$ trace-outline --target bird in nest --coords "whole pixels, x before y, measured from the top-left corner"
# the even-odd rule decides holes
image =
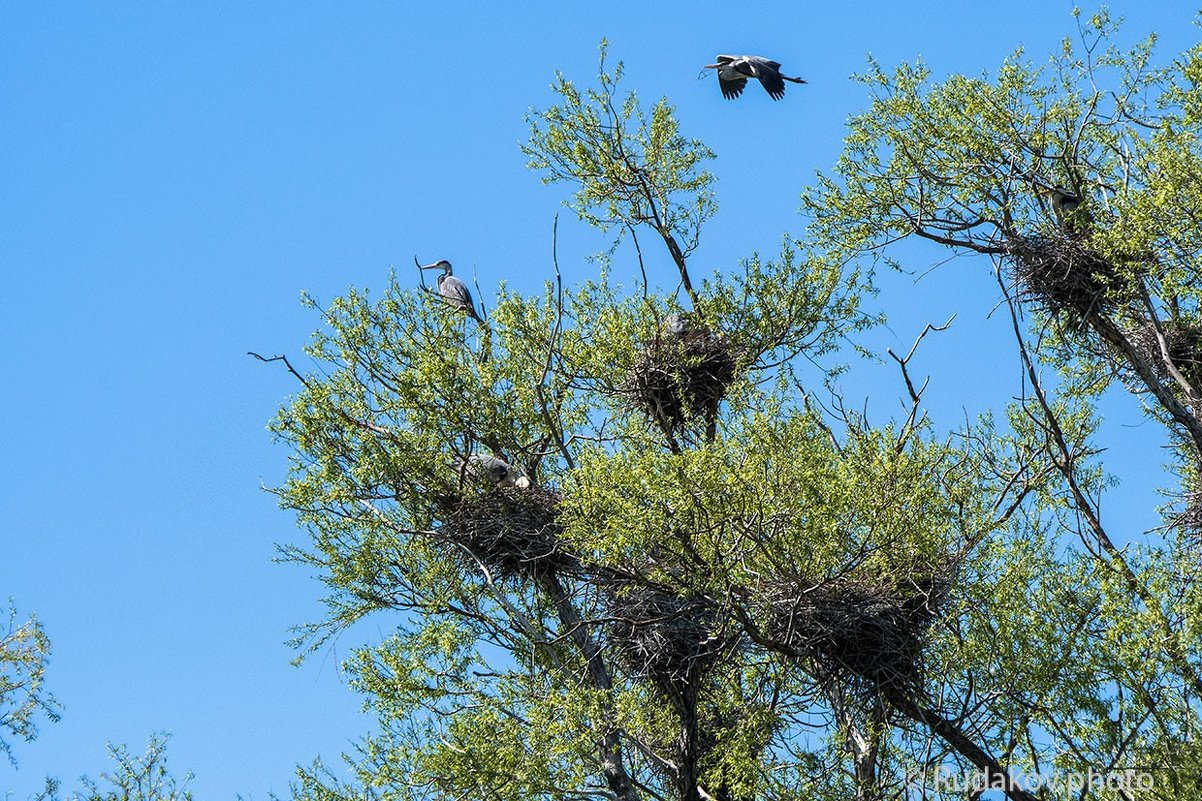
[[[512,466],[502,459],[494,455],[488,454],[472,454],[464,461],[460,461],[458,467],[461,473],[476,479],[490,481],[497,487],[515,487],[519,489],[526,489],[532,486],[531,480],[521,469]]]

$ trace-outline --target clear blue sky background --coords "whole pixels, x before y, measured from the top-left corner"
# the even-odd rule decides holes
[[[382,616],[296,669],[283,642],[290,626],[316,618],[320,587],[297,568],[271,564],[274,544],[305,537],[259,486],[282,481],[286,453],[270,441],[263,424],[294,387],[283,370],[251,361],[245,351],[296,354],[318,320],[296,302],[301,289],[327,300],[351,285],[382,287],[394,263],[408,281],[413,257],[449,259],[488,290],[500,280],[531,290],[549,274],[550,228],[567,190],[542,186],[519,154],[527,108],[547,105],[555,69],[587,82],[602,35],[628,67],[627,85],[649,100],[665,94],[676,104],[685,131],[715,149],[720,209],[693,261],[699,271],[727,267],[756,250],[774,253],[783,231],[801,232],[797,193],[838,155],[845,118],[865,104],[864,91],[848,79],[870,53],[887,66],[922,55],[940,74],[991,70],[1019,43],[1041,62],[1074,27],[1069,1],[938,2],[789,3],[732,8],[729,3],[388,4],[244,3],[6,3],[0,6],[0,341],[4,358],[0,463],[0,594],[39,614],[55,644],[48,679],[65,712],[34,744],[17,743],[18,770],[0,762],[0,791],[24,800],[49,772],[67,779],[104,769],[107,739],[140,750],[150,731],[171,730],[171,765],[195,771],[198,797],[262,799],[286,791],[295,764],[320,755],[331,761],[371,725],[336,669],[354,640],[388,630]],[[947,420],[1003,403],[1018,387],[1004,329],[985,317],[997,299],[987,263],[958,258],[921,280],[892,276],[878,301],[892,321],[875,341],[904,350],[923,325],[959,312],[955,332],[931,341],[916,368],[934,376],[929,398]],[[1126,400],[1107,419],[1138,534],[1160,464],[1155,435]],[[768,54],[811,82],[774,104],[756,85],[730,103],[697,71],[718,52]],[[1189,3],[1163,1],[1113,3],[1131,37],[1156,30],[1164,60],[1198,40]],[[584,258],[602,244],[566,214],[560,223],[560,259],[569,279],[592,273]],[[871,407],[880,417],[895,411],[899,387],[850,380],[849,395],[872,393]],[[911,267],[920,274],[945,257],[916,251]]]

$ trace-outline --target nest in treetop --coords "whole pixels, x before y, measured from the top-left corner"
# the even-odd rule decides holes
[[[1064,234],[1013,238],[1008,244],[1012,275],[1020,289],[1020,299],[1035,303],[1052,316],[1066,316],[1071,325],[1078,325],[1089,316],[1102,310],[1120,283],[1120,277],[1114,264],[1086,246],[1080,239]]]
[[[781,585],[774,594],[764,634],[812,658],[817,665],[819,681],[839,681],[872,693],[890,688],[913,691],[921,685],[921,650],[925,632],[933,621],[950,582],[950,570],[942,569],[900,579],[894,576],[870,579],[849,576],[818,583],[795,579]]]
[[[533,578],[570,572],[579,566],[575,557],[566,551],[561,538],[562,527],[559,521],[559,496],[554,491],[540,487],[493,487],[481,495],[461,499],[450,505],[440,532],[449,540],[459,545],[502,578]]]
[[[656,687],[670,697],[677,698],[698,686],[700,680],[729,645],[729,638],[718,632],[719,616],[711,601],[699,596],[685,597],[662,587],[619,581],[607,588],[608,639],[623,666],[633,674],[646,678]]]
[[[1196,391],[1202,392],[1202,325],[1167,322],[1161,325],[1169,359],[1176,369]],[[1163,382],[1172,385],[1176,385],[1161,346],[1156,326],[1150,322],[1130,335],[1136,348],[1153,367]]]
[[[681,427],[690,416],[713,415],[735,373],[736,362],[724,338],[700,327],[689,327],[681,333],[660,332],[641,349],[619,390],[629,398],[633,406],[669,428]]]

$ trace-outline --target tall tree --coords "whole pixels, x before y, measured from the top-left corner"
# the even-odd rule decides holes
[[[964,682],[953,691],[964,709],[977,709],[973,729],[987,732],[1032,772],[1049,765],[1063,771],[1136,768],[1149,772],[1162,798],[1196,794],[1198,786],[1198,608],[1197,574],[1202,446],[1197,367],[1202,361],[1198,251],[1200,48],[1189,50],[1166,69],[1151,66],[1154,36],[1122,50],[1116,24],[1102,12],[1078,19],[1078,33],[1045,65],[1033,64],[1017,51],[991,79],[956,76],[934,83],[927,66],[911,63],[889,71],[874,63],[861,79],[872,95],[871,107],[851,121],[847,146],[833,173],[804,195],[805,206],[814,216],[815,246],[831,251],[885,254],[901,239],[925,239],[959,254],[977,254],[997,275],[1000,299],[1009,310],[1026,383],[1020,401],[1011,409],[1011,428],[1055,480],[1040,489],[1030,516],[1054,550],[1037,583],[1051,604],[1031,604],[1037,615],[1055,611],[1059,659],[1051,652],[1024,668],[1038,624],[1014,632],[1027,636],[1028,654],[996,665],[988,684]],[[1163,535],[1144,544],[1122,542],[1108,527],[1100,507],[1110,479],[1092,430],[1093,402],[1117,379],[1176,445]]]
[[[602,59],[596,84],[585,90],[558,76],[556,105],[532,114],[527,156],[546,181],[569,183],[576,216],[615,237],[642,276],[632,291],[601,277],[565,288],[554,259],[543,294],[502,293],[479,329],[435,297],[392,283],[378,301],[355,289],[328,305],[308,353],[319,363],[271,426],[293,451],[292,474],[277,494],[312,533],[311,546],[285,548],[285,557],[311,567],[328,587],[326,619],[304,629],[297,644],[310,648],[363,616],[393,613],[394,634],[353,654],[348,671],[378,717],[379,729],[348,756],[349,779],[318,763],[300,771],[297,798],[855,799],[964,797],[946,777],[971,775],[1019,801],[1055,797],[1022,781],[1036,774],[1139,771],[1165,800],[1196,792],[1202,757],[1195,738],[1199,676],[1194,629],[1198,599],[1182,538],[1137,550],[1109,536],[1097,502],[1106,485],[1091,400],[1111,375],[1135,384],[1190,459],[1197,455],[1190,358],[1172,346],[1194,317],[1190,203],[1167,210],[1165,195],[1186,196],[1196,148],[1198,53],[1161,72],[1148,68],[1149,44],[1124,54],[1108,47],[1110,23],[1099,16],[1045,68],[1011,58],[994,81],[956,76],[933,86],[921,64],[867,73],[873,106],[854,120],[838,167],[804,195],[813,222],[804,242],[787,235],[776,259],[750,258],[703,277],[689,261],[716,209],[706,147],[682,135],[666,99],[646,108]],[[994,259],[1001,297],[1011,304],[1027,391],[1005,414],[942,436],[928,418],[908,357],[895,357],[910,407],[899,420],[874,428],[829,388],[828,373],[811,369],[870,322],[860,305],[871,284],[855,265],[911,235]],[[662,293],[647,279],[642,233],[661,246],[678,286]],[[480,458],[499,458],[533,485],[511,487]],[[1041,359],[1064,369],[1060,384],[1044,381]],[[1191,521],[1189,502],[1169,516],[1179,527]]]

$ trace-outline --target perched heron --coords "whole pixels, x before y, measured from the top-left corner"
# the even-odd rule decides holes
[[[684,317],[678,313],[673,313],[664,319],[663,328],[666,333],[676,336],[683,336],[690,328]]]
[[[474,478],[491,480],[496,486],[505,487],[529,488],[531,484],[530,480],[520,468],[515,468],[497,456],[489,455],[473,454],[467,458],[466,462],[459,462],[460,470]]]
[[[435,263],[423,266],[419,265],[419,269],[426,270],[437,269],[443,271],[437,278],[437,286],[439,295],[453,307],[461,311],[479,323],[483,323],[482,319],[475,310],[471,294],[467,286],[463,281],[452,274],[452,266],[450,262],[444,259]]]
[[[1078,211],[1082,204],[1081,197],[1074,192],[1061,187],[1041,186],[1036,190],[1040,196],[1046,199],[1058,224],[1065,230],[1071,233],[1076,233],[1085,221],[1079,218]]]
[[[1067,215],[1072,214],[1080,205],[1081,199],[1077,194],[1069,190],[1058,187],[1048,187],[1041,190],[1040,194],[1048,200],[1054,214],[1058,219],[1062,219]]]
[[[798,77],[785,76],[780,73],[780,63],[758,56],[747,56],[717,55],[715,59],[717,63],[707,65],[702,69],[713,69],[717,71],[720,86],[723,96],[728,99],[733,99],[741,94],[749,78],[757,78],[773,100],[781,100],[784,95],[784,80],[804,85],[806,81]]]

